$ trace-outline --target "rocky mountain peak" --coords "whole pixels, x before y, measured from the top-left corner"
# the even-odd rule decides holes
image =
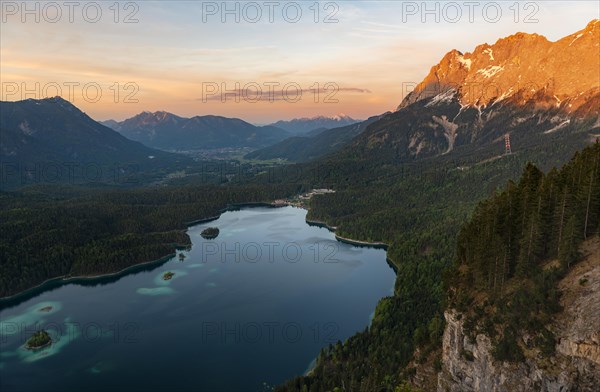
[[[595,19],[591,21],[590,21],[584,30],[584,31],[588,32],[592,32],[597,31],[600,27],[600,19]]]
[[[457,50],[449,51],[417,87],[404,100],[398,109],[405,107],[415,102],[455,90],[461,105],[478,107],[487,106],[519,95],[525,102],[541,91],[554,98],[557,105],[570,98],[575,98],[583,93],[600,88],[600,79],[598,73],[600,62],[598,54],[600,42],[600,25],[598,20],[593,20],[582,30],[554,42],[541,35],[520,32],[500,39],[492,45],[484,44],[477,46],[473,52],[464,54]],[[573,111],[586,102],[579,100],[570,102],[564,110]]]
[[[181,118],[171,113],[164,111],[160,111],[152,112],[144,111],[135,116],[122,122],[128,127],[135,126],[155,126],[159,124],[166,123],[176,123],[183,118]]]

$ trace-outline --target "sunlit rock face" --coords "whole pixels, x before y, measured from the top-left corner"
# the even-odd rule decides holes
[[[467,156],[473,152],[490,158],[504,153],[504,137],[508,133],[512,141],[522,152],[524,147],[540,150],[557,143],[573,145],[573,151],[596,139],[600,133],[600,55],[600,21],[594,20],[581,30],[552,43],[541,35],[520,33],[500,39],[492,45],[484,44],[477,46],[473,52],[464,54],[456,50],[448,52],[420,83],[416,80],[414,90],[408,94],[395,112],[384,116],[370,125],[338,154],[344,158],[354,157],[392,162],[405,162],[446,155],[454,157]]]
[[[446,54],[438,64],[433,67],[425,79],[405,98],[399,108],[405,107],[420,100],[433,97],[451,90],[456,90],[460,105],[485,106],[512,97],[515,101],[524,103],[529,99],[537,95],[541,106],[562,106],[565,111],[572,112],[578,108],[599,92],[600,79],[597,72],[600,67],[600,58],[598,54],[600,43],[600,23],[597,19],[590,22],[585,29],[553,42],[538,34],[517,33],[508,37],[500,39],[492,45],[486,43],[476,47],[472,53],[462,53],[454,49]]]

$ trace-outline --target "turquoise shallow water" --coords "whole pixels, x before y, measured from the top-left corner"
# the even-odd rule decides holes
[[[218,220],[193,226],[188,231],[194,245],[182,262],[177,257],[122,276],[78,284],[53,285],[21,299],[0,305],[0,391],[159,391],[263,391],[291,377],[304,373],[324,346],[346,338],[366,327],[379,299],[392,293],[394,274],[387,262],[385,250],[340,243],[327,229],[306,225],[306,211],[292,207],[276,208],[259,207],[225,212]],[[47,330],[55,341],[51,346],[35,352],[24,349],[23,343],[39,328]],[[215,240],[205,240],[199,235],[203,228],[217,226],[221,233]],[[176,274],[166,282],[162,277],[167,270]]]

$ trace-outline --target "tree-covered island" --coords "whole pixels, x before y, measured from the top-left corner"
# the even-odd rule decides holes
[[[49,345],[53,342],[49,334],[44,330],[40,330],[30,337],[26,343],[26,348],[31,350],[40,349]]]
[[[206,239],[215,239],[219,234],[219,229],[215,227],[210,227],[205,229],[201,232],[201,236]]]

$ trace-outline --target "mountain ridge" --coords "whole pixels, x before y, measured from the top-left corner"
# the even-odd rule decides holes
[[[236,147],[263,147],[277,142],[290,135],[286,131],[272,126],[265,126],[257,127],[241,119],[212,115],[195,116],[189,118],[180,116],[164,111],[149,112],[145,111],[120,122],[109,120],[103,123],[109,124],[118,132],[128,138],[142,143],[148,146],[164,150],[185,150]]]
[[[479,45],[473,53],[464,55],[455,50],[448,52],[415,89],[405,97],[395,112],[373,123],[347,146],[338,152],[338,158],[364,160],[374,156],[383,161],[412,161],[444,155],[472,154],[476,150],[488,150],[489,158],[504,154],[504,136],[508,134],[513,142],[513,150],[518,153],[518,149],[556,136],[591,139],[599,133],[600,119],[600,23],[594,19],[586,28],[552,43],[542,36],[520,33],[499,40],[493,45]],[[565,64],[550,61],[547,52],[556,43],[559,49],[569,45],[577,54],[577,60],[568,57]],[[518,88],[519,75],[537,74],[539,88]],[[470,88],[474,86],[490,86],[500,89],[485,95]],[[504,61],[499,67],[507,67],[506,71],[490,72],[490,61]],[[548,73],[554,73],[553,77],[547,79]],[[541,45],[542,49],[533,50]]]
[[[126,138],[117,132],[95,121],[71,103],[59,97],[36,100],[30,99],[19,101],[0,101],[0,161],[10,169],[6,169],[1,186],[23,185],[31,180],[38,183],[41,175],[51,182],[108,181],[116,181],[127,167],[133,168],[138,176],[144,172],[183,166],[190,162],[188,158],[150,148]],[[44,174],[51,166],[58,173]]]
[[[317,129],[307,133],[302,136],[293,136],[278,143],[252,152],[245,155],[245,159],[257,159],[261,160],[282,159],[292,162],[304,162],[319,158],[335,152],[350,142],[355,137],[361,133],[372,123],[378,120],[390,112],[381,115],[373,116],[364,121],[330,129]]]
[[[556,100],[556,104],[560,105],[563,99],[593,89],[598,89],[600,85],[600,19],[594,19],[583,29],[553,42],[541,35],[520,32],[497,40],[492,46],[486,43],[477,46],[472,52],[462,53],[455,49],[447,53],[437,64],[432,67],[429,73],[399,105],[398,110],[420,100],[432,97],[452,89],[458,91],[461,105],[481,107],[501,100],[528,89],[526,96],[531,96],[545,88]],[[573,111],[579,106],[578,102],[573,102],[564,110]]]
[[[327,116],[321,115],[310,117],[295,118],[291,120],[281,120],[269,125],[283,129],[297,136],[302,136],[318,129],[331,129],[349,125],[363,121],[361,120],[357,120],[342,113],[334,116]]]

